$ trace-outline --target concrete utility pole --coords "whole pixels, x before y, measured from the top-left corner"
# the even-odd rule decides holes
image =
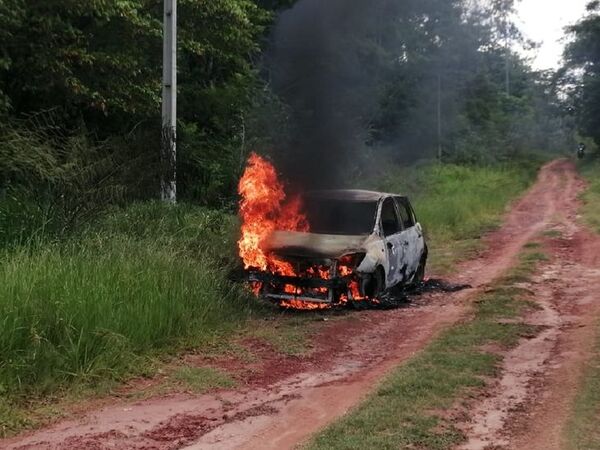
[[[442,98],[441,100],[442,94],[442,89],[441,74],[438,74],[437,81],[437,130],[438,150],[437,148],[438,154],[438,160],[441,164],[443,155],[442,148]]]
[[[505,11],[504,20],[505,45],[505,83],[506,95],[510,97],[510,63],[511,65],[510,57],[511,59],[510,51],[509,24],[508,11]]]
[[[164,0],[163,52],[163,77],[162,100],[161,169],[161,200],[171,203],[176,203],[176,154],[177,86],[177,69],[176,62],[177,40],[177,0]]]

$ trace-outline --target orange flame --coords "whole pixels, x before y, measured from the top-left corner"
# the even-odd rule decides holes
[[[294,275],[294,271],[290,264],[267,255],[262,248],[265,241],[275,230],[294,231],[308,231],[308,223],[305,216],[301,212],[301,203],[299,198],[294,198],[286,202],[286,195],[282,184],[279,180],[273,165],[253,152],[249,158],[246,170],[239,183],[239,192],[242,198],[240,205],[240,214],[242,222],[241,231],[241,237],[238,243],[240,256],[244,263],[246,269],[253,268],[263,271],[269,271],[283,275]]]
[[[275,230],[309,232],[308,220],[302,212],[302,203],[299,197],[288,198],[275,170],[270,162],[254,153],[251,153],[246,169],[239,183],[238,189],[240,196],[241,237],[238,242],[239,253],[246,269],[252,269],[284,276],[298,276],[292,264],[265,252],[264,243]],[[280,306],[297,309],[324,309],[331,306],[327,303],[307,302],[295,299],[281,301]],[[316,265],[303,271],[301,275],[305,277],[327,279],[331,279],[333,275],[328,268]],[[349,294],[355,300],[365,299],[360,295],[359,282],[353,279],[349,282]],[[284,294],[303,295],[302,289],[288,283],[283,288]],[[342,264],[338,266],[338,275],[351,278],[354,272],[349,266]],[[314,288],[319,294],[328,294],[328,288]],[[339,301],[346,303],[350,297],[343,293]],[[258,294],[260,286],[254,290]]]

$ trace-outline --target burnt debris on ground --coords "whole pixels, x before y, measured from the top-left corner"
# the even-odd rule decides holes
[[[458,284],[439,279],[429,279],[417,284],[408,286],[401,288],[395,288],[388,290],[375,301],[369,301],[349,302],[348,306],[354,309],[364,310],[365,309],[394,309],[411,306],[415,303],[411,300],[413,297],[428,293],[442,292],[451,293],[472,288],[472,286],[467,284]]]
[[[424,293],[437,292],[446,292],[450,293],[472,288],[472,286],[468,284],[458,284],[440,279],[431,278],[426,280],[415,285],[411,286],[406,289],[407,294],[412,295],[419,295]]]
[[[416,284],[400,288],[394,288],[387,290],[376,300],[359,300],[361,301],[350,300],[345,303],[333,305],[329,309],[319,310],[320,312],[346,309],[361,310],[387,310],[411,307],[415,305],[414,298],[423,294],[434,293],[452,293],[467,289],[471,289],[472,285],[454,283],[445,280],[432,278]],[[292,311],[299,311],[316,312],[313,310],[303,310],[279,305],[281,309]]]

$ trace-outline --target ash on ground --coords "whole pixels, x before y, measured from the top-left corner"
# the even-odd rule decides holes
[[[377,301],[352,301],[347,304],[348,307],[359,310],[376,309],[382,309],[386,310],[409,307],[415,305],[415,298],[423,294],[440,292],[443,293],[451,293],[472,288],[472,286],[467,284],[458,284],[440,279],[429,279],[415,285],[387,290]]]

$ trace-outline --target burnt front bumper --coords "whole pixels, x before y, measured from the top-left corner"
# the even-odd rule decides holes
[[[348,277],[335,277],[327,279],[315,277],[304,277],[286,276],[256,271],[250,271],[248,274],[248,280],[253,283],[259,283],[261,287],[259,294],[263,297],[276,302],[296,300],[297,301],[334,304],[339,301],[340,294],[348,292],[348,287],[349,281]]]

